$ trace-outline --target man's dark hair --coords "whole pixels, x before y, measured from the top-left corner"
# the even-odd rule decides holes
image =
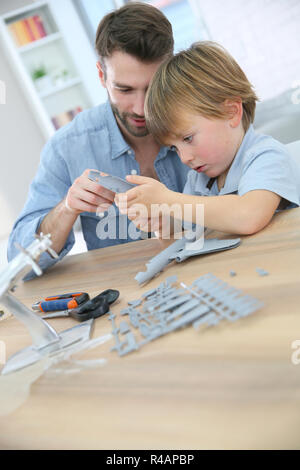
[[[116,50],[127,53],[144,62],[154,62],[173,54],[174,43],[171,24],[161,11],[154,7],[148,4],[136,2],[132,2],[106,15],[101,21],[97,29],[95,46],[101,62],[105,58],[110,56]]]

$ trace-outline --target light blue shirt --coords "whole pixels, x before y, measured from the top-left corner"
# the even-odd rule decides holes
[[[226,178],[224,186],[219,191],[217,183],[217,179],[210,178],[206,175],[202,173],[198,173],[194,170],[189,171],[187,181],[184,189],[184,193],[204,196],[211,196],[231,194],[237,194],[241,196],[253,190],[267,190],[276,193],[288,202],[284,208],[290,208],[300,206],[300,171],[297,165],[289,154],[287,148],[282,144],[271,137],[257,133],[251,125],[245,135],[241,145],[232,163]]]
[[[124,139],[120,131],[109,103],[79,113],[72,122],[61,129],[48,141],[43,150],[39,167],[36,175],[30,187],[27,201],[23,210],[14,225],[8,244],[8,259],[9,261],[19,252],[14,245],[17,241],[21,246],[26,247],[31,243],[43,219],[66,195],[71,185],[87,168],[99,170],[123,178],[133,170],[140,175],[140,169],[133,150]],[[116,228],[116,238],[99,239],[99,217],[94,213],[85,212],[80,215],[83,234],[88,250],[104,247],[136,240],[129,235],[124,237],[124,217],[126,226],[128,222],[126,214],[122,217],[114,204],[114,220]],[[178,154],[167,147],[161,147],[154,163],[154,167],[159,180],[172,190],[182,193],[189,168],[180,161]],[[44,270],[58,261],[45,252],[40,258],[39,265]],[[73,229],[69,235],[64,248],[59,255],[59,259],[63,258],[71,249],[75,241]],[[122,227],[122,238],[118,237],[120,223]]]

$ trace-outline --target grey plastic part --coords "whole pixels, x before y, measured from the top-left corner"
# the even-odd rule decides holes
[[[147,271],[138,273],[135,278],[138,282],[140,284],[144,283],[150,280],[160,272],[170,263],[174,260],[179,263],[191,257],[214,252],[232,249],[240,245],[241,241],[240,238],[224,240],[214,239],[205,239],[202,249],[196,250],[185,249],[186,243],[191,243],[191,241],[184,237],[178,240],[177,240],[166,249],[151,259],[146,265]]]
[[[185,291],[176,289],[170,289],[166,295],[161,295],[159,294],[154,297],[154,299],[149,300],[145,303],[143,307],[143,311],[147,311],[151,312],[156,308],[167,303],[168,302],[172,301],[180,296]]]
[[[230,321],[235,321],[240,318],[251,314],[263,306],[263,303],[256,299],[248,295],[243,294],[243,292],[230,286],[216,277],[212,274],[207,274],[194,281],[191,287],[184,286],[187,290],[198,298],[215,312],[220,320],[224,318]]]
[[[260,268],[256,268],[256,272],[261,276],[265,276],[270,275],[268,274],[270,273],[265,270]]]
[[[89,173],[88,178],[93,181],[100,184],[102,186],[116,193],[123,193],[136,186],[136,185],[130,183],[123,179],[116,176],[108,175],[102,175],[100,171],[95,170],[91,170]]]
[[[112,322],[112,333],[115,338],[115,345],[111,348],[111,352],[112,351],[116,350],[120,356],[122,356],[137,349],[139,347],[132,332],[131,331],[129,326],[126,321],[122,321],[119,328],[116,327],[115,320],[115,315],[110,312],[109,311],[109,315],[108,319]],[[120,341],[119,337],[119,333],[126,338],[122,341]]]
[[[190,287],[181,282],[183,288],[175,288],[174,283],[178,281],[176,276],[169,278],[154,289],[142,295],[140,304],[134,307],[130,305],[121,311],[122,315],[128,314],[131,326],[138,329],[144,339],[138,342],[126,322],[121,322],[119,329],[113,328],[113,334],[118,335],[118,333],[125,335],[125,341],[121,342],[117,335],[116,344],[113,349],[118,351],[120,356],[135,350],[161,336],[193,323],[194,329],[199,329],[202,325],[211,326],[217,325],[222,320],[235,321],[252,313],[263,306],[262,302],[230,286],[212,274],[207,274],[196,279]]]
[[[204,324],[205,324],[208,326],[215,326],[219,323],[220,319],[215,313],[211,312],[205,317],[203,317],[193,323],[193,327],[198,330],[200,326]]]
[[[129,332],[130,332],[130,328],[127,322],[123,321],[120,323],[120,327],[119,329],[121,334],[125,334]]]
[[[163,303],[160,309],[160,313],[163,313],[176,307],[181,306],[181,305],[189,300],[191,300],[191,296],[189,295],[181,295],[183,296],[176,297],[176,298],[169,301]]]
[[[191,323],[201,316],[201,317],[206,314],[210,312],[210,308],[208,306],[204,305],[198,305],[197,307],[189,311],[178,319],[171,322],[168,328],[167,327],[167,332],[169,332],[182,327],[190,323]]]
[[[222,251],[234,248],[240,245],[241,241],[240,237],[235,239],[220,240],[218,239],[209,239],[205,240],[202,248],[198,250],[193,250],[183,249],[171,255],[169,259],[175,259],[177,263],[184,261],[190,257],[197,256],[203,254],[211,253],[219,251]]]
[[[142,302],[142,300],[140,299],[136,299],[138,300],[135,300],[128,302],[128,306],[129,305],[133,307],[139,306]]]
[[[175,254],[184,248],[186,243],[192,241],[187,239],[183,237],[177,240],[173,243],[167,248],[154,257],[146,264],[146,268],[147,268],[146,272],[139,272],[135,278],[138,282],[140,284],[148,281],[154,277],[165,268],[166,265],[173,261],[172,256],[175,252]]]
[[[168,317],[166,321],[168,322],[181,315],[187,312],[198,305],[199,305],[199,301],[198,300],[194,298],[187,302],[179,308],[174,311]]]

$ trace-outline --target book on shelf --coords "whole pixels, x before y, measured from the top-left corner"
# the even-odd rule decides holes
[[[42,19],[39,15],[33,15],[14,22],[8,24],[8,28],[16,44],[16,45],[20,47],[47,36],[47,32]]]
[[[51,118],[53,124],[56,130],[57,130],[66,124],[67,124],[72,121],[75,116],[82,111],[82,108],[79,106],[71,110],[61,113],[58,115]]]

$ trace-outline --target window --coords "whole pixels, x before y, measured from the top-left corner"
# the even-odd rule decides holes
[[[188,47],[195,41],[208,38],[204,23],[197,22],[193,9],[189,0],[152,0],[154,1],[144,1],[160,9],[166,16],[172,24],[175,44],[175,52]],[[128,2],[125,0],[95,0],[73,0],[85,26],[92,44],[94,44],[95,36],[98,24],[103,16],[114,9]]]
[[[160,9],[165,15],[172,25],[175,45],[174,50],[175,52],[187,48],[194,42],[205,38],[205,31],[198,27],[196,23],[194,14],[189,0],[157,0],[149,1],[145,0],[144,3],[148,3]]]
[[[116,0],[101,0],[103,1],[95,0],[73,0],[75,6],[80,16],[85,27],[90,40],[93,46],[95,41],[95,36],[98,25],[102,18],[104,16],[111,11],[118,7]]]

